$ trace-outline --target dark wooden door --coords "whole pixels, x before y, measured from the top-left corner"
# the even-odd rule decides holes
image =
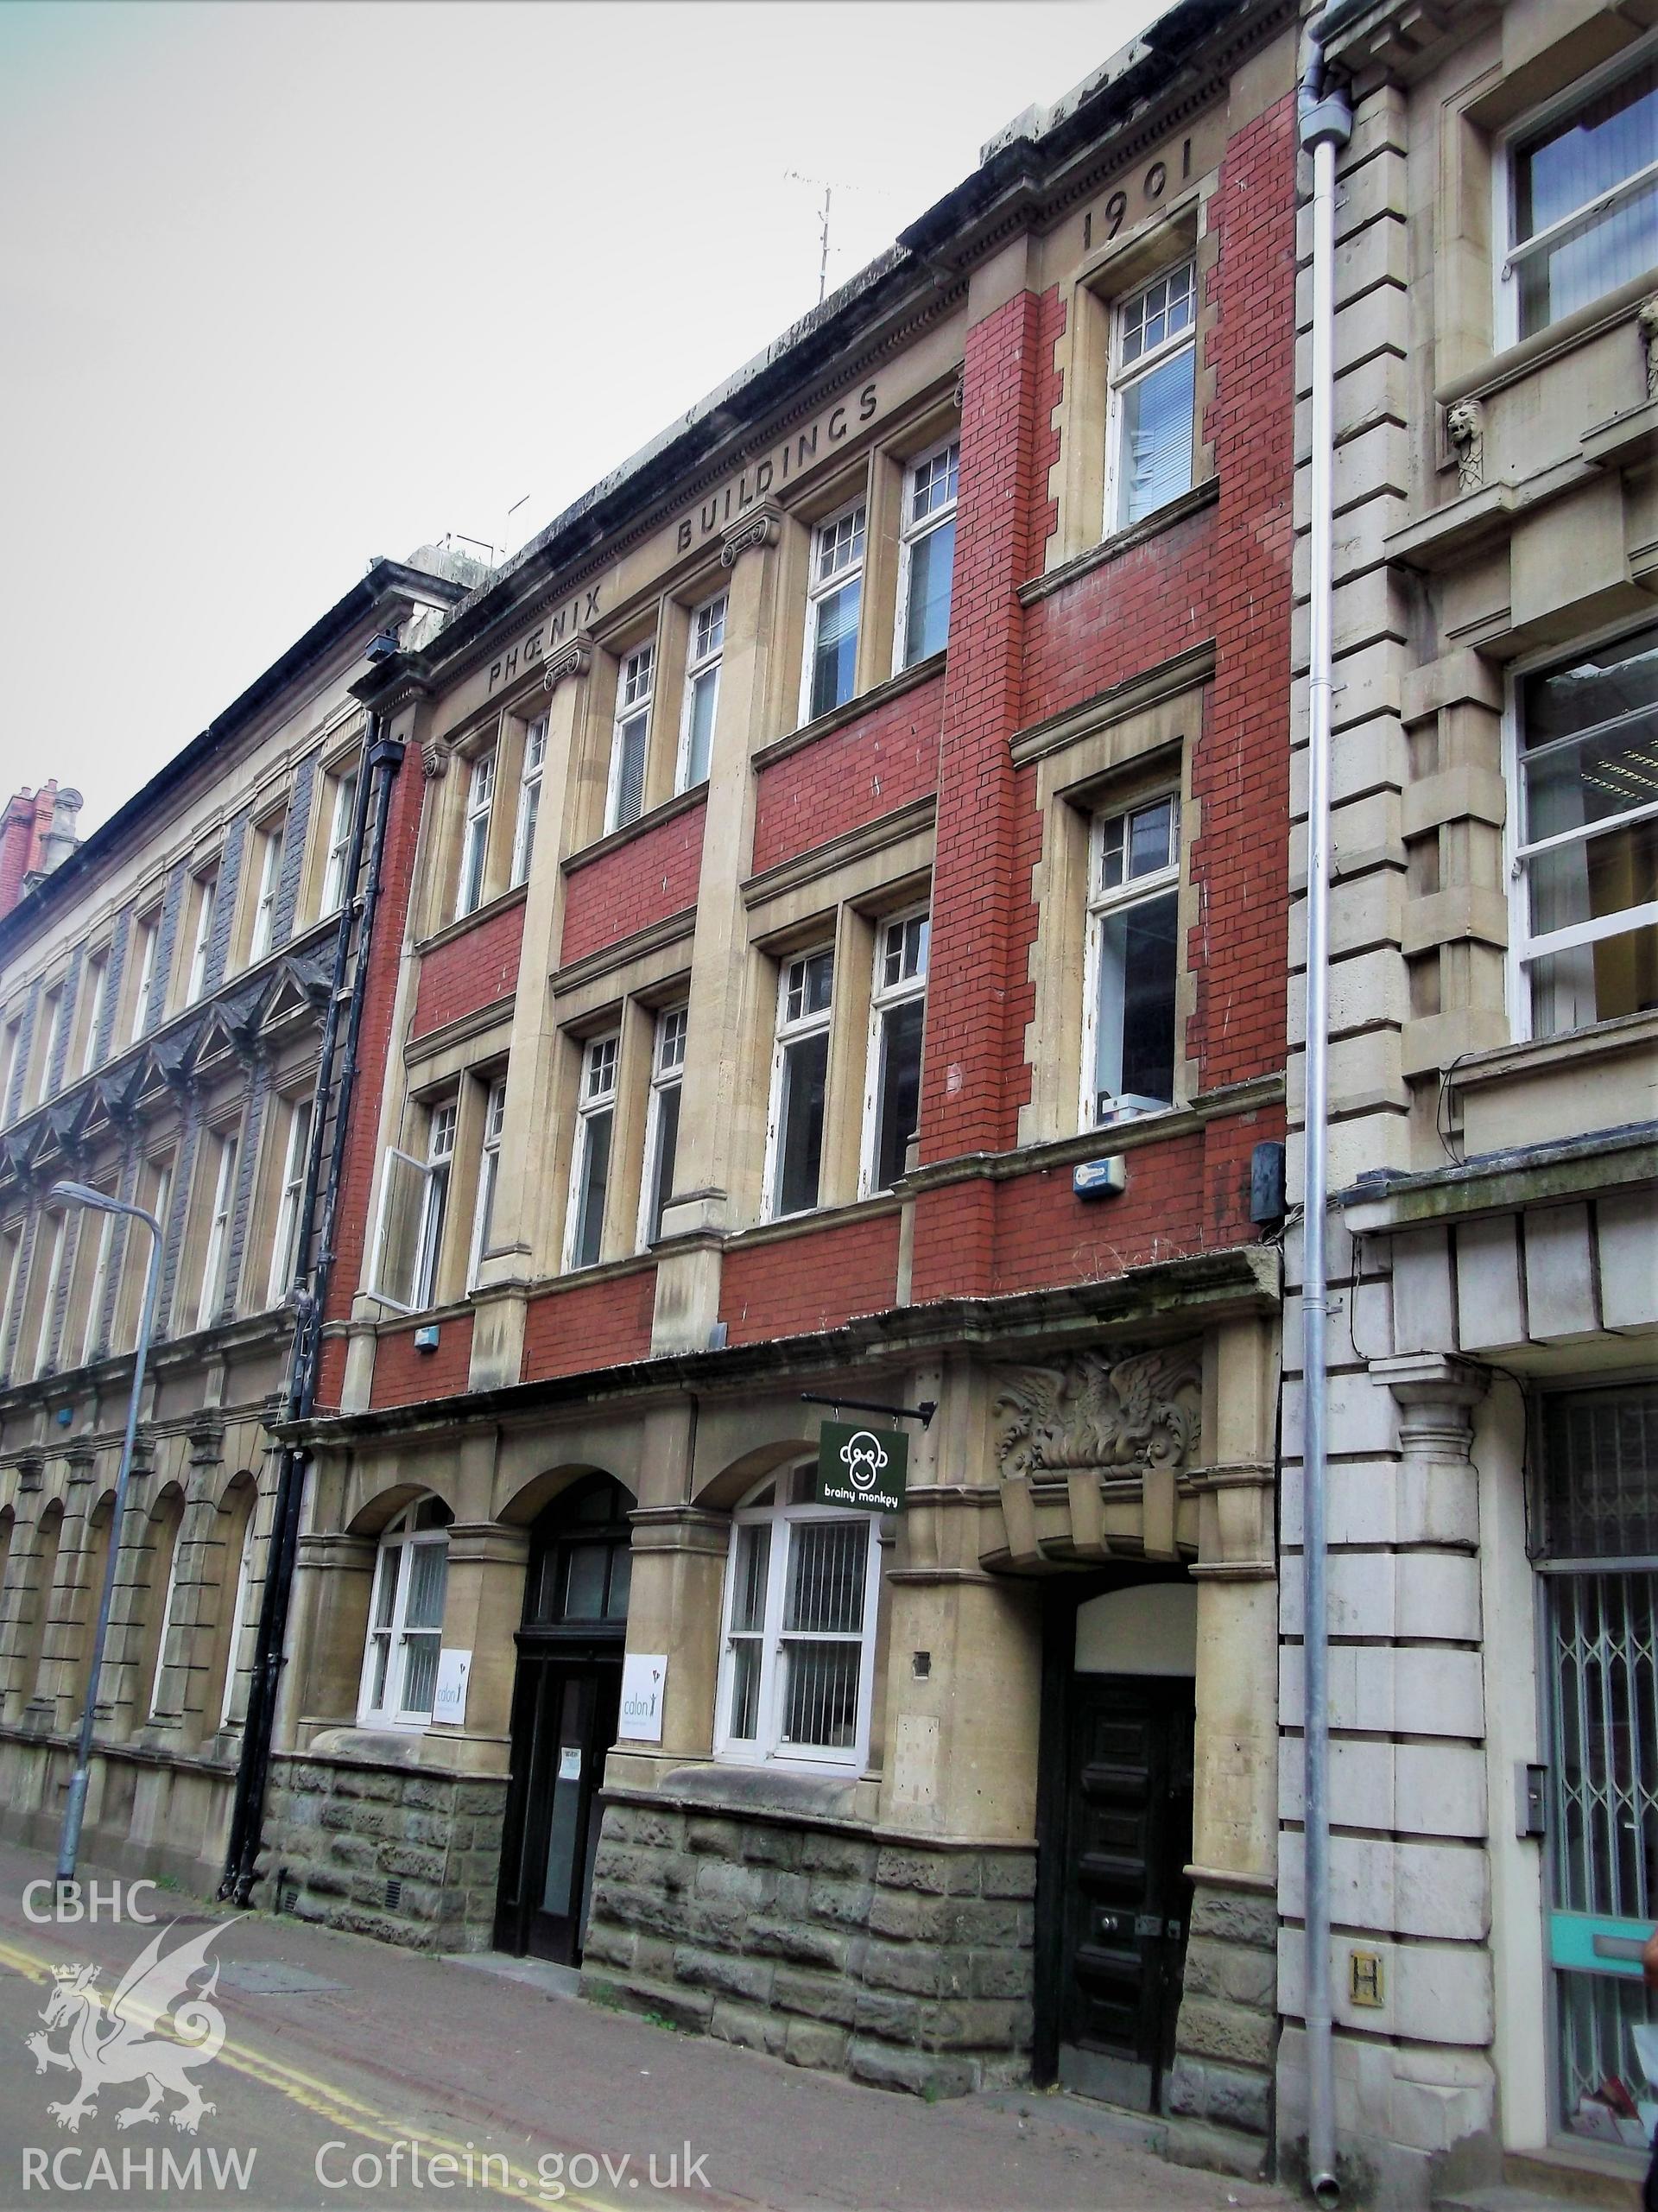
[[[521,1645],[516,1683],[513,1759],[515,1782],[509,1825],[516,1829],[510,1878],[503,1854],[503,1879],[497,1914],[496,1943],[499,1949],[566,1963],[579,1962],[599,1828],[596,1802],[606,1753],[616,1740],[622,1670],[619,1656]]]
[[[605,1758],[617,1739],[630,1562],[628,1493],[602,1474],[585,1480],[555,1502],[533,1531],[515,1685],[511,1778],[507,1803],[495,1926],[497,1948],[573,1965],[580,1957],[602,1814],[600,1796]]]
[[[1158,2109],[1163,2072],[1172,2058],[1191,1892],[1184,1873],[1192,1848],[1193,1704],[1191,1680],[1079,1675],[1073,1676],[1065,1805],[1058,2029],[1060,2078],[1067,2087],[1142,2109]]]

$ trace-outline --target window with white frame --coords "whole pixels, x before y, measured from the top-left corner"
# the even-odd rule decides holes
[[[215,1318],[224,1299],[230,1251],[238,1146],[236,1134],[227,1133],[216,1136],[213,1189],[205,1250],[196,1326],[207,1327]]]
[[[906,472],[901,531],[899,605],[895,669],[905,669],[943,649],[947,642],[954,556],[959,466],[959,442],[954,440],[921,457]]]
[[[23,1223],[20,1218],[0,1232],[0,1373],[9,1373],[11,1320],[20,1271],[23,1241]]]
[[[41,1271],[41,1293],[32,1370],[35,1376],[42,1372],[50,1360],[54,1337],[55,1314],[66,1251],[66,1220],[62,1213],[46,1214],[37,1229],[35,1267]]]
[[[225,1651],[224,1674],[218,1726],[222,1729],[231,1721],[238,1680],[240,1649],[248,1614],[257,1537],[258,1501],[256,1493],[250,1501],[238,1550],[237,1568]]]
[[[103,1309],[109,1282],[117,1216],[109,1211],[98,1213],[94,1260],[87,1296],[85,1302],[81,1344],[79,1357],[83,1364],[92,1360],[100,1343]],[[84,1222],[83,1235],[92,1225]]]
[[[281,1305],[293,1288],[300,1259],[300,1240],[303,1194],[308,1161],[313,1109],[310,1099],[300,1099],[288,1102],[287,1124],[267,1300],[270,1306]]]
[[[451,1510],[430,1494],[411,1505],[389,1524],[380,1538],[359,1697],[358,1722],[370,1727],[419,1727],[431,1720],[442,1632]]]
[[[259,833],[257,886],[248,953],[250,965],[265,958],[275,942],[275,911],[281,877],[283,852],[283,831],[280,820]]]
[[[100,1036],[106,1000],[110,957],[108,947],[89,959],[82,987],[85,1001],[79,1072],[83,1076],[92,1071],[98,1063],[100,1054]],[[3,1085],[0,1083],[0,1096],[3,1096]]]
[[[1178,916],[1180,859],[1178,797],[1170,793],[1128,809],[1099,815],[1093,827],[1084,1035],[1084,1126],[1098,1126],[1168,1107],[1174,1100]]]
[[[1626,55],[1597,72],[1509,135],[1499,167],[1499,207],[1506,211],[1506,254],[1499,268],[1499,336],[1505,343],[1528,337],[1658,263],[1658,50],[1647,40],[1633,60]]]
[[[642,813],[655,656],[654,643],[649,641],[623,659],[618,679],[604,825],[608,832],[631,823]]]
[[[569,1270],[594,1264],[601,1257],[615,1113],[619,1036],[613,1033],[588,1041],[583,1053],[566,1238],[566,1265]]]
[[[525,732],[509,883],[513,887],[527,881],[530,871],[540,806],[547,732],[547,719],[544,715],[529,721]]]
[[[47,993],[42,1001],[40,1043],[36,1057],[37,1078],[35,1087],[35,1097],[38,1100],[50,1097],[54,1090],[54,1065],[57,1053],[63,1010],[64,986],[60,985]]]
[[[156,1554],[165,1556],[167,1564],[161,1607],[157,1620],[148,1707],[148,1716],[153,1719],[159,1715],[168,1657],[168,1632],[172,1620],[177,1588],[180,1551],[181,1511],[175,1510],[156,1524]],[[160,1555],[152,1561],[152,1578],[161,1563]]]
[[[467,1285],[469,1291],[477,1286],[481,1262],[490,1248],[493,1214],[498,1176],[506,1100],[506,1079],[503,1074],[490,1082],[484,1108],[484,1125],[469,1261]]]
[[[867,1759],[881,1551],[873,1516],[819,1505],[811,1500],[810,1469],[782,1473],[760,1485],[735,1512],[726,1583],[715,1742],[718,1755],[737,1761],[775,1761],[860,1770]]]
[[[1133,524],[1192,488],[1195,393],[1195,264],[1188,260],[1121,301],[1116,310],[1111,397],[1110,466],[1105,528],[1108,535]]]
[[[469,771],[462,839],[461,860],[456,909],[457,919],[472,913],[482,903],[484,896],[488,849],[495,786],[496,755],[492,747],[472,758]]]
[[[651,1087],[647,1117],[639,1240],[642,1249],[653,1244],[661,1237],[663,1211],[673,1193],[689,1009],[682,1005],[658,1014],[654,1041]]]
[[[137,1042],[148,1030],[160,929],[159,912],[141,919],[136,926],[136,942],[133,952],[135,976],[131,1011],[130,1041]]]
[[[339,910],[345,901],[348,890],[347,878],[360,770],[354,766],[333,779],[332,810],[319,918],[325,918]]]
[[[193,1004],[203,995],[206,988],[217,900],[218,870],[207,871],[193,879],[191,948],[185,992],[185,1004]]]
[[[905,916],[881,924],[876,934],[861,1182],[863,1195],[889,1189],[904,1173],[908,1149],[918,1129],[922,1049],[930,927],[927,913]]]
[[[376,1264],[369,1287],[372,1295],[404,1310],[422,1310],[434,1302],[446,1217],[458,1120],[458,1101],[452,1098],[427,1108],[426,1157],[418,1157],[396,1147],[389,1147],[383,1163],[375,1240]]]
[[[777,1023],[771,1084],[766,1178],[766,1214],[776,1218],[809,1210],[819,1204],[831,1024],[834,954],[826,947],[785,960],[781,964]]]
[[[11,1017],[0,1030],[0,1125],[10,1119],[9,1103],[14,1081],[18,1073],[22,1018],[21,1014]]]
[[[727,609],[727,595],[723,592],[699,605],[692,613],[676,785],[678,791],[688,790],[708,779]]]
[[[866,510],[862,501],[817,527],[813,536],[801,715],[807,722],[846,702],[854,696],[863,573],[866,534]]]
[[[1516,686],[1513,755],[1517,797],[1515,851],[1516,1033],[1547,1036],[1658,1006],[1658,626],[1652,626],[1520,677]]]

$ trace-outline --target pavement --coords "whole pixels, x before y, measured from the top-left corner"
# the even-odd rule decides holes
[[[145,1890],[131,1901],[155,1924],[108,1917],[112,1876],[83,1868],[101,1886],[98,1921],[52,1919],[49,1858],[0,1845],[0,2212],[62,2200],[111,2206],[199,2203],[273,2212],[342,2206],[396,2212],[504,2206],[776,2208],[784,2212],[1216,2212],[1289,2204],[1279,2190],[1163,2162],[1149,2148],[1155,2126],[1054,2093],[1007,2091],[929,2105],[586,2004],[572,1993],[569,1975],[516,1962],[447,1962],[281,1917],[207,1906],[180,1893]],[[176,1993],[164,1962],[185,1944],[219,1964],[207,2010],[222,2015],[223,2043],[209,2058],[136,2048]],[[117,2041],[104,2010],[123,1974],[159,1936],[160,1977],[130,1991]],[[95,1968],[76,1996],[57,1969]]]

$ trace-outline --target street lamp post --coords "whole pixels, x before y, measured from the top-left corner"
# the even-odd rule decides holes
[[[59,1182],[47,1195],[100,1211],[130,1216],[147,1226],[152,1239],[131,1376],[126,1423],[112,1506],[111,1531],[74,1765],[66,1805],[57,1864],[57,1881],[61,1886],[73,1881],[88,1784],[95,1714],[112,1598],[145,1368],[159,1286],[161,1241],[159,1220],[143,1208],[116,1199],[89,1186],[70,1182]]]

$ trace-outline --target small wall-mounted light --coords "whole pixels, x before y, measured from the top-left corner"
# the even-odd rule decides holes
[[[417,1351],[424,1353],[433,1352],[438,1348],[440,1341],[440,1328],[438,1324],[429,1323],[417,1328],[413,1334],[413,1345]]]

